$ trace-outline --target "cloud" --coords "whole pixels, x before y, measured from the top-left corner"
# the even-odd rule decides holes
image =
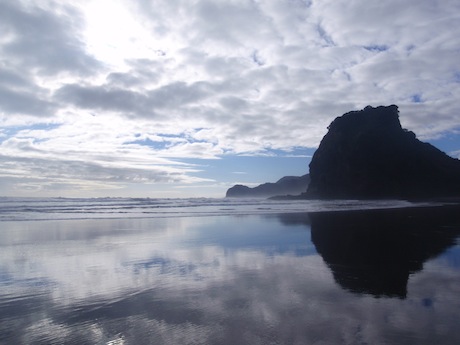
[[[52,102],[49,98],[48,89],[41,87],[34,82],[32,76],[25,71],[21,72],[21,70],[13,67],[7,62],[0,62],[0,112],[12,115],[17,115],[26,114],[36,116],[48,117],[52,116],[57,109],[57,105]]]
[[[22,1],[12,1],[6,0],[0,6],[0,25],[6,34],[2,40],[1,51],[3,56],[25,70],[35,69],[39,74],[48,75],[64,72],[87,75],[101,67],[100,63],[85,52],[84,44],[78,37],[78,33],[84,20],[79,11],[69,5],[51,1],[42,1],[38,3],[33,3]]]
[[[72,6],[51,1],[30,2],[26,1],[3,1],[0,5],[0,28],[3,34],[0,43],[0,52],[2,56],[0,60],[0,111],[6,115],[28,115],[52,118],[58,109],[58,105],[54,103],[50,97],[50,89],[54,83],[58,82],[58,75],[63,74],[79,76],[88,76],[102,68],[103,64],[86,53],[84,44],[78,36],[84,20],[80,13]]]
[[[87,109],[91,109],[95,111],[112,111],[124,114],[128,116],[132,113],[144,114],[146,112],[148,113],[144,115],[152,114],[152,110],[146,106],[146,96],[140,93],[126,89],[105,87],[103,86],[89,86],[87,87],[75,84],[69,84],[58,90],[55,95],[55,99],[72,104],[79,108]]]
[[[57,105],[47,100],[42,98],[35,92],[33,90],[19,91],[4,87],[0,85],[0,111],[11,115],[20,114],[26,114],[36,116],[43,116],[48,117],[56,111]]]
[[[193,158],[221,158],[227,155],[265,155],[272,150],[290,151],[296,147],[316,148],[335,116],[370,105],[399,104],[401,124],[425,140],[439,138],[458,129],[460,82],[458,66],[459,5],[457,1],[366,2],[356,1],[261,1],[239,0],[220,2],[206,0],[188,1],[113,0],[111,16],[106,16],[104,1],[78,2],[37,1],[4,1],[0,6],[0,27],[5,34],[0,39],[0,123],[4,133],[13,133],[15,125],[22,128],[50,123],[66,124],[48,133],[48,137],[68,135],[69,147],[78,152],[80,133],[85,131],[94,135],[105,126],[111,130],[104,145],[119,149],[124,145],[156,157]],[[136,135],[143,138],[161,137],[162,146],[132,145]],[[180,142],[166,144],[164,135],[181,136]],[[88,115],[98,119],[88,122]],[[124,144],[116,137],[126,137]]]
[[[124,136],[119,135],[119,123],[113,121],[111,127],[106,124],[107,119],[98,119],[87,114],[86,118],[68,119],[63,123],[52,126],[43,126],[35,129],[19,128],[15,131],[4,133],[1,139],[2,152],[0,156],[0,176],[2,177],[5,193],[10,192],[21,194],[35,190],[39,192],[57,190],[77,196],[78,193],[94,189],[104,193],[108,190],[119,190],[133,185],[174,184],[185,184],[201,182],[209,182],[209,180],[192,176],[201,169],[191,164],[186,164],[166,158],[167,154],[158,155],[155,149],[141,144],[131,143],[136,137],[137,127],[125,128]],[[186,150],[182,155],[174,154],[174,148],[169,148],[170,156],[194,155],[191,148],[178,148],[177,151]],[[185,144],[182,142],[176,143],[171,139],[173,146]],[[145,187],[145,193],[149,193],[149,187]]]

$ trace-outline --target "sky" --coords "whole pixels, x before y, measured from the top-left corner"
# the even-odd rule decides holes
[[[1,0],[0,5],[0,195],[38,197],[224,197],[227,189],[235,184],[255,185],[275,181],[284,176],[308,174],[308,164],[332,120],[346,112],[370,106],[397,104],[402,126],[415,132],[419,139],[431,143],[457,159],[460,154],[460,2],[456,0],[78,0]]]

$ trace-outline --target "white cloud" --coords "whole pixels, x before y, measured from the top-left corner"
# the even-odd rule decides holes
[[[51,130],[46,129],[40,144],[30,135],[31,141],[50,154],[60,151],[61,158],[54,157],[53,164],[66,164],[64,147],[90,165],[102,165],[98,160],[125,149],[142,160],[145,167],[151,159],[170,157],[219,157],[223,154],[263,154],[266,149],[290,150],[294,147],[317,147],[331,119],[348,111],[371,105],[399,104],[402,124],[424,139],[437,138],[458,128],[460,81],[457,61],[460,6],[457,1],[386,1],[261,1],[235,0],[220,2],[206,0],[184,1],[115,0],[108,12],[105,1],[57,2],[44,0],[36,2],[6,0],[0,6],[0,27],[5,34],[0,39],[0,121],[5,149],[15,137],[18,141],[25,132],[13,130],[12,126],[33,128],[36,124],[59,124]],[[136,145],[118,139],[128,137],[160,137],[171,133],[182,139],[178,142],[156,146]],[[102,151],[98,158],[88,156],[83,146]],[[32,154],[23,147],[21,155]],[[163,173],[167,175],[170,168],[166,164]],[[181,176],[191,176],[186,168]],[[54,146],[64,140],[67,146]],[[87,121],[90,113],[97,120]]]

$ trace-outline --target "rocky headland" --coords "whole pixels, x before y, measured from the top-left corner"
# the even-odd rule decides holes
[[[286,176],[274,183],[265,183],[252,188],[242,185],[236,185],[227,190],[226,197],[245,198],[266,198],[283,195],[298,195],[306,191],[310,180],[309,174],[301,176]]]
[[[328,127],[328,133],[324,136],[309,165],[310,173],[299,177],[287,176],[274,183],[265,183],[253,188],[242,185],[236,185],[227,190],[226,197],[252,197],[282,199],[406,199],[410,200],[456,198],[460,198],[460,161],[448,155],[430,144],[418,140],[413,132],[403,129],[399,120],[399,111],[396,105],[374,107],[368,106],[362,110],[349,112],[336,118]]]
[[[460,161],[449,156],[432,145],[418,140],[413,132],[403,129],[400,124],[398,107],[394,105],[389,106],[367,107],[362,110],[349,112],[335,119],[328,128],[328,132],[323,138],[310,163],[310,182],[307,192],[301,195],[306,198],[333,199],[379,199],[383,198],[406,199],[416,199],[460,197]]]

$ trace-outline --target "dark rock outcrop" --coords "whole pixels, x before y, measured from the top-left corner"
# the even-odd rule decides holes
[[[306,192],[310,179],[309,174],[301,176],[286,176],[282,178],[275,183],[265,183],[252,188],[242,185],[236,185],[227,190],[226,197],[235,197],[242,198],[246,197],[265,198],[282,195],[296,195]]]
[[[311,180],[306,194],[306,198],[343,199],[369,199],[388,198],[411,199],[449,197],[460,197],[460,161],[447,155],[430,144],[419,141],[414,133],[401,128],[397,105],[374,107],[369,106],[360,111],[353,111],[336,118],[329,126],[329,130],[322,140],[310,163],[310,174]]]

